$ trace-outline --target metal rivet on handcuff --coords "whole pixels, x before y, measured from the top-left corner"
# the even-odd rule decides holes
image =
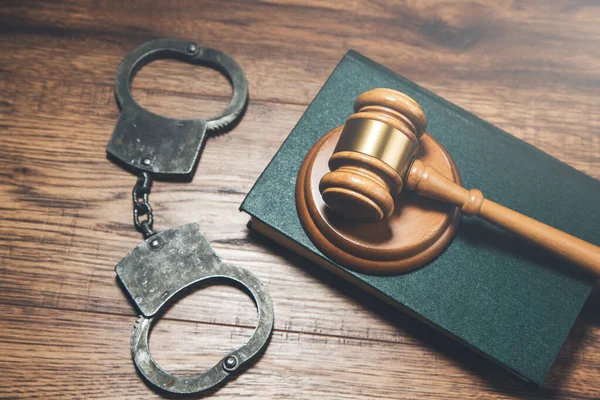
[[[213,387],[256,355],[267,344],[273,325],[273,309],[271,299],[265,286],[247,270],[221,262],[199,229],[198,224],[189,224],[156,234],[139,245],[116,266],[116,272],[123,286],[129,294],[142,314],[135,325],[131,338],[131,348],[133,360],[143,376],[151,383],[165,390],[176,393],[196,393]],[[250,340],[245,344],[227,355],[218,363],[207,371],[195,376],[183,378],[173,376],[159,367],[150,354],[148,344],[149,330],[154,320],[153,316],[178,293],[192,285],[214,279],[226,279],[243,286],[251,295],[258,308],[258,324]],[[160,247],[153,246],[154,241],[160,241]]]
[[[207,132],[220,132],[231,126],[242,115],[248,99],[248,88],[244,74],[240,66],[229,56],[216,50],[198,47],[195,43],[176,39],[159,39],[142,44],[123,59],[117,70],[115,85],[115,95],[122,110],[113,134],[107,146],[107,152],[127,168],[151,173],[161,176],[180,176],[191,178],[195,166]],[[145,110],[132,97],[130,89],[135,73],[152,60],[165,59],[176,59],[193,64],[211,67],[223,73],[231,83],[233,90],[232,98],[224,111],[218,116],[209,120],[193,119],[183,120],[164,117]]]
[[[144,235],[145,241],[140,244],[117,265],[115,270],[123,286],[141,313],[132,333],[131,348],[134,363],[144,377],[152,384],[166,391],[184,394],[197,393],[215,386],[258,354],[268,343],[274,320],[272,301],[265,286],[247,270],[221,262],[196,224],[189,224],[158,233],[153,230],[153,213],[148,199],[152,183],[152,176],[165,177],[180,176],[191,178],[201,150],[207,131],[222,131],[231,126],[242,115],[248,99],[247,83],[242,70],[232,58],[216,50],[198,47],[195,43],[174,39],[160,39],[143,44],[125,57],[118,68],[115,86],[116,96],[121,108],[121,114],[106,150],[115,161],[138,174],[138,180],[132,192],[135,228]],[[219,363],[203,373],[190,377],[177,377],[161,369],[151,356],[148,344],[149,331],[157,313],[176,295],[193,285],[213,279],[228,280],[244,287],[252,297],[258,309],[258,325],[249,341],[223,358]],[[229,80],[233,88],[233,96],[226,110],[219,116],[207,121],[198,119],[186,120],[173,119],[154,114],[144,109],[132,99],[130,87],[136,72],[146,63],[161,58],[173,58],[199,65],[205,65],[221,71]]]

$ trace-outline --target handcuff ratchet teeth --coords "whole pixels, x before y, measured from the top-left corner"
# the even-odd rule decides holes
[[[192,177],[207,131],[221,131],[235,123],[243,113],[248,99],[247,83],[242,69],[232,58],[218,51],[199,47],[194,43],[176,39],[159,39],[141,45],[123,59],[117,70],[115,92],[122,111],[107,147],[107,154],[124,167],[134,171],[140,177],[133,191],[135,227],[144,234],[145,240],[124,258],[115,268],[119,280],[141,314],[133,330],[131,338],[131,350],[134,363],[145,379],[155,386],[169,392],[183,394],[197,393],[213,387],[260,353],[268,343],[273,327],[274,316],[272,302],[266,287],[247,270],[221,262],[196,224],[189,224],[158,233],[152,230],[152,209],[148,201],[153,175],[165,177]],[[192,377],[177,377],[163,370],[152,358],[148,344],[149,333],[154,320],[160,317],[159,312],[176,296],[192,286],[211,280],[227,280],[245,289],[252,297],[258,309],[258,321],[256,329],[248,342],[230,353],[209,370]],[[173,58],[219,70],[228,78],[233,88],[232,100],[222,114],[210,120],[195,119],[179,120],[157,115],[146,110],[133,100],[130,87],[136,72],[144,65],[159,58]]]
[[[220,132],[234,124],[242,115],[248,101],[248,88],[246,79],[242,69],[231,57],[217,50],[198,47],[195,43],[177,39],[158,39],[141,45],[126,56],[118,66],[115,83],[115,94],[121,109],[120,115],[112,136],[107,146],[107,152],[127,168],[161,175],[182,176],[191,178],[207,132]],[[210,67],[224,74],[231,84],[233,91],[232,97],[226,109],[218,116],[209,120],[195,119],[174,119],[155,114],[141,107],[132,97],[131,86],[136,73],[146,64],[156,59],[177,59],[188,63]]]

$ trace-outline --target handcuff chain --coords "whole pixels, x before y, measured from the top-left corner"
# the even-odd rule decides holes
[[[147,172],[142,172],[138,177],[132,191],[133,211],[133,219],[134,225],[137,231],[143,234],[145,240],[157,233],[153,231],[153,213],[152,208],[148,200],[150,191],[152,186],[152,176]],[[142,220],[139,219],[144,216],[146,216],[146,218]]]

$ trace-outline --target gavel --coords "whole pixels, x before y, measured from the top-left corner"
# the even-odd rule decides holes
[[[481,191],[474,189],[468,190],[448,179],[435,169],[416,158],[420,143],[419,139],[426,129],[427,121],[425,114],[417,102],[403,93],[389,89],[378,88],[362,93],[354,102],[354,113],[347,120],[329,162],[330,172],[324,175],[319,183],[319,190],[324,202],[330,209],[346,218],[364,222],[377,222],[389,217],[394,209],[394,199],[405,190],[455,205],[467,216],[478,216],[527,240],[595,274],[600,277],[600,247],[594,245],[485,198]]]

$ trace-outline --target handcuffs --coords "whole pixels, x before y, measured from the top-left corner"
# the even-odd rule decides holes
[[[138,180],[132,192],[134,225],[144,236],[145,240],[119,262],[115,269],[119,280],[141,314],[134,327],[131,337],[131,349],[133,361],[143,377],[153,385],[168,392],[184,394],[197,393],[213,387],[260,353],[267,345],[273,328],[274,316],[271,298],[264,284],[248,271],[242,268],[224,263],[219,259],[197,225],[193,223],[158,233],[154,231],[152,209],[148,201],[153,176],[165,179],[191,179],[208,132],[222,132],[236,123],[243,113],[248,102],[248,87],[243,71],[232,58],[216,50],[200,47],[192,42],[175,39],[158,39],[141,45],[123,59],[117,70],[115,85],[115,94],[121,109],[119,119],[107,147],[108,156],[123,167],[138,174]],[[163,370],[151,356],[148,344],[149,331],[159,312],[179,293],[194,285],[217,279],[230,281],[245,288],[252,297],[258,309],[258,325],[249,341],[227,355],[209,370],[191,377],[177,377]],[[222,114],[209,120],[193,119],[180,120],[157,115],[142,108],[131,96],[131,84],[137,71],[151,61],[165,58],[176,59],[193,64],[211,67],[223,73],[232,84],[233,94],[229,104]]]

